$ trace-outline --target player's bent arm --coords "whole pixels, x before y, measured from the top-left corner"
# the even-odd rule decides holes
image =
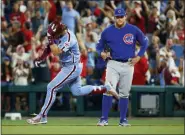
[[[46,59],[46,57],[50,54],[51,50],[49,45],[47,45],[42,54],[37,60],[41,61]]]
[[[148,46],[148,39],[139,28],[135,27],[137,31],[136,39],[139,43],[141,47],[140,46],[140,50],[137,55],[141,57],[143,56]]]
[[[98,43],[97,42],[96,50],[99,56],[101,56],[101,54],[104,50],[105,46],[104,48],[105,44],[104,46],[105,41],[104,34],[105,34],[105,30],[104,30],[101,35],[101,37]]]
[[[62,53],[63,52],[62,49],[61,49],[55,44],[51,44],[53,45],[50,45],[51,52],[55,55],[58,55]]]

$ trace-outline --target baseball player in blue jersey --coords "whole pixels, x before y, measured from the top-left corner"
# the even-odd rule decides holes
[[[81,82],[80,76],[82,69],[82,65],[80,62],[80,55],[79,46],[75,35],[63,24],[59,21],[53,21],[48,28],[48,33],[47,33],[49,44],[42,54],[42,56],[35,60],[35,65],[40,65],[41,61],[45,59],[50,52],[51,52],[55,55],[59,55],[61,64],[62,64],[62,68],[60,72],[57,75],[47,86],[47,93],[46,97],[45,102],[39,114],[35,117],[27,120],[28,124],[43,124],[47,123],[47,115],[49,110],[54,102],[56,98],[56,93],[65,86],[69,86],[71,91],[73,95],[78,96],[90,94],[98,94],[107,92],[113,95],[114,96],[118,97],[117,93],[111,88],[110,84],[108,84],[101,86],[93,86],[89,85],[82,87],[81,86]]]
[[[107,64],[106,75],[106,83],[110,83],[114,90],[118,84],[119,96],[120,121],[119,124],[121,126],[130,126],[126,117],[128,105],[129,90],[130,92],[132,82],[134,69],[134,65],[139,61],[141,56],[143,56],[145,51],[146,51],[148,44],[148,40],[141,31],[140,29],[139,29],[135,26],[127,23],[126,20],[126,14],[123,8],[118,8],[116,9],[115,10],[115,24],[111,25],[104,30],[101,35],[101,39],[100,39],[96,49],[98,53],[105,61],[108,57],[110,59]],[[103,95],[102,104],[102,115],[97,125],[99,126],[103,126],[108,125],[108,114],[110,109],[112,105],[112,97],[111,95],[107,93]],[[141,47],[140,50],[136,56],[135,53],[136,42],[140,42],[139,43]],[[110,52],[108,52],[104,51],[107,46],[110,48]]]

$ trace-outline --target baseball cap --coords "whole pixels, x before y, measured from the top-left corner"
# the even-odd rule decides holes
[[[2,60],[6,61],[10,61],[10,58],[7,56],[6,56],[2,58],[4,59]]]
[[[141,1],[136,0],[132,2],[142,5],[141,4]]]
[[[116,10],[115,8],[114,16],[125,16],[126,14],[125,10],[122,8],[117,8]]]

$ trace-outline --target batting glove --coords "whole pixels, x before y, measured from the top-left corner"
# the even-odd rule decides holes
[[[34,63],[35,67],[40,67],[40,64],[43,62],[40,60],[36,60],[38,59],[34,60]]]

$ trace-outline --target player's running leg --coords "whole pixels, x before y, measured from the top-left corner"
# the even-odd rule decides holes
[[[97,126],[107,126],[108,124],[108,116],[109,112],[112,107],[112,95],[104,93],[106,94],[103,95],[102,102],[102,114],[100,119],[98,123],[97,122]]]
[[[69,82],[73,80],[73,79],[77,77],[78,73],[77,68],[76,70],[76,66],[70,66],[68,67],[62,68],[62,69],[57,75],[47,86],[47,93],[44,105],[43,106],[40,113],[35,117],[31,119],[29,119],[26,121],[30,124],[43,124],[47,123],[47,116],[48,112],[53,104],[56,98],[56,94],[59,89],[60,89]]]
[[[109,83],[108,83],[105,85],[97,86],[87,85],[82,87],[81,85],[81,81],[80,76],[78,77],[73,81],[69,84],[71,88],[71,91],[74,96],[81,96],[91,94],[102,94],[106,92],[116,97],[117,99],[118,97],[118,95],[116,91],[114,90],[113,89]]]
[[[103,95],[102,102],[102,115],[98,123],[96,124],[99,126],[103,126],[108,125],[108,115],[110,110],[112,106],[112,96],[106,93]],[[114,90],[116,90],[117,84],[119,80],[119,75],[117,71],[108,64],[107,66],[106,73],[106,82],[109,82],[112,86]]]
[[[120,77],[120,82],[118,87],[119,91],[119,97],[120,97],[119,101],[120,117],[120,121],[119,125],[122,126],[130,126],[130,124],[128,124],[128,121],[126,117],[127,112],[128,108],[129,100],[129,94],[131,87],[133,77],[134,67],[129,65],[128,63],[128,65],[124,65],[124,68],[123,66],[122,71]]]

